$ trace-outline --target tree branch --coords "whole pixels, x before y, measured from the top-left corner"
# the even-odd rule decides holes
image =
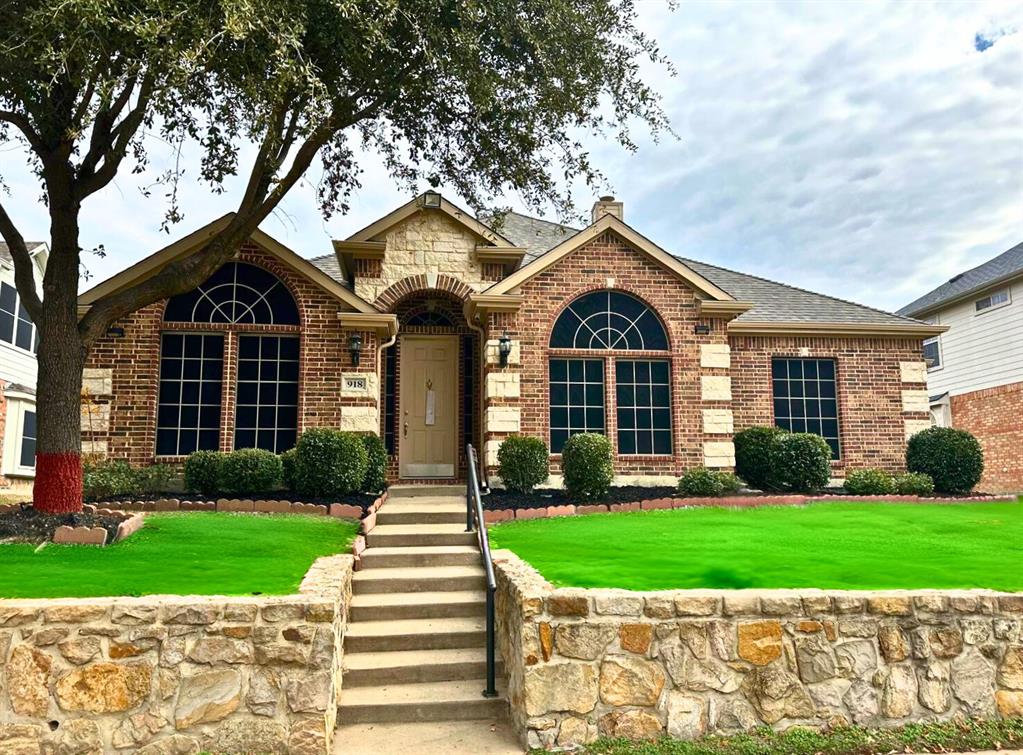
[[[44,151],[45,147],[40,136],[35,130],[27,116],[23,114],[14,111],[0,110],[0,121],[8,122],[17,127],[29,142],[30,146],[38,153]]]
[[[33,320],[38,323],[42,320],[42,302],[39,298],[34,276],[32,259],[24,239],[3,207],[0,203],[0,232],[9,247],[15,266],[15,281],[23,305]]]

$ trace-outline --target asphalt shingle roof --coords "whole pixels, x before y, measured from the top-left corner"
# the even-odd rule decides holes
[[[565,225],[536,218],[510,211],[504,214],[502,221],[493,229],[517,246],[522,247],[526,250],[522,263],[524,265],[576,234],[579,230]],[[490,217],[482,216],[478,219],[485,224],[490,224]]]
[[[309,262],[346,287],[350,287],[348,281],[343,277],[337,257],[333,252],[329,254],[309,259]]]
[[[947,301],[955,299],[972,291],[980,290],[997,281],[1011,277],[1017,274],[1023,275],[1023,242],[980,265],[954,276],[950,280],[900,309],[899,313],[905,315],[919,314],[935,308]]]

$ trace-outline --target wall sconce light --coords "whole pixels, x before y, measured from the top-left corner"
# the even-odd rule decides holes
[[[499,340],[498,348],[500,367],[506,367],[508,364],[509,358],[512,348],[512,342],[506,330]]]
[[[695,325],[694,332],[698,335],[708,335],[711,329],[708,324],[701,323]]]
[[[353,366],[359,366],[362,349],[363,345],[362,340],[362,335],[359,333],[353,333],[350,337],[348,343],[349,351]]]
[[[122,327],[108,327],[105,335],[115,338],[125,338],[125,329]]]
[[[422,208],[440,208],[441,204],[442,198],[440,193],[432,190],[430,190],[423,193],[420,200]]]

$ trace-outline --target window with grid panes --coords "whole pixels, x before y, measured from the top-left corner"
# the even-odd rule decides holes
[[[573,434],[589,432],[594,433],[605,433],[604,362],[600,359],[564,359],[552,358],[550,362],[550,382],[549,387],[551,452],[560,454],[566,440]]]
[[[223,371],[223,351],[224,337],[219,334],[198,334],[164,333],[161,340],[161,355],[157,418],[156,455],[185,455],[197,450],[218,450],[219,446]]]
[[[669,363],[662,360],[626,360],[620,359],[615,361],[616,375],[616,397],[618,454],[657,454],[670,455],[672,451]]]
[[[808,432],[822,436],[831,448],[833,459],[840,459],[840,452],[836,366],[833,359],[812,359],[775,357],[772,361],[772,385],[775,425],[793,432]]]
[[[235,435],[235,448],[259,448],[279,453],[295,446],[297,436],[299,366],[299,339],[293,336],[257,335],[241,334],[239,338]]]

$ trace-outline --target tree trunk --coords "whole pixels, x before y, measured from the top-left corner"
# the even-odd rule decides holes
[[[79,259],[77,207],[75,203],[63,207],[51,205],[51,250],[43,286],[43,316],[37,325],[40,338],[38,356],[36,473],[33,498],[34,508],[45,513],[80,512],[82,508],[81,427],[80,413],[82,372],[86,350],[79,335],[77,309]]]

